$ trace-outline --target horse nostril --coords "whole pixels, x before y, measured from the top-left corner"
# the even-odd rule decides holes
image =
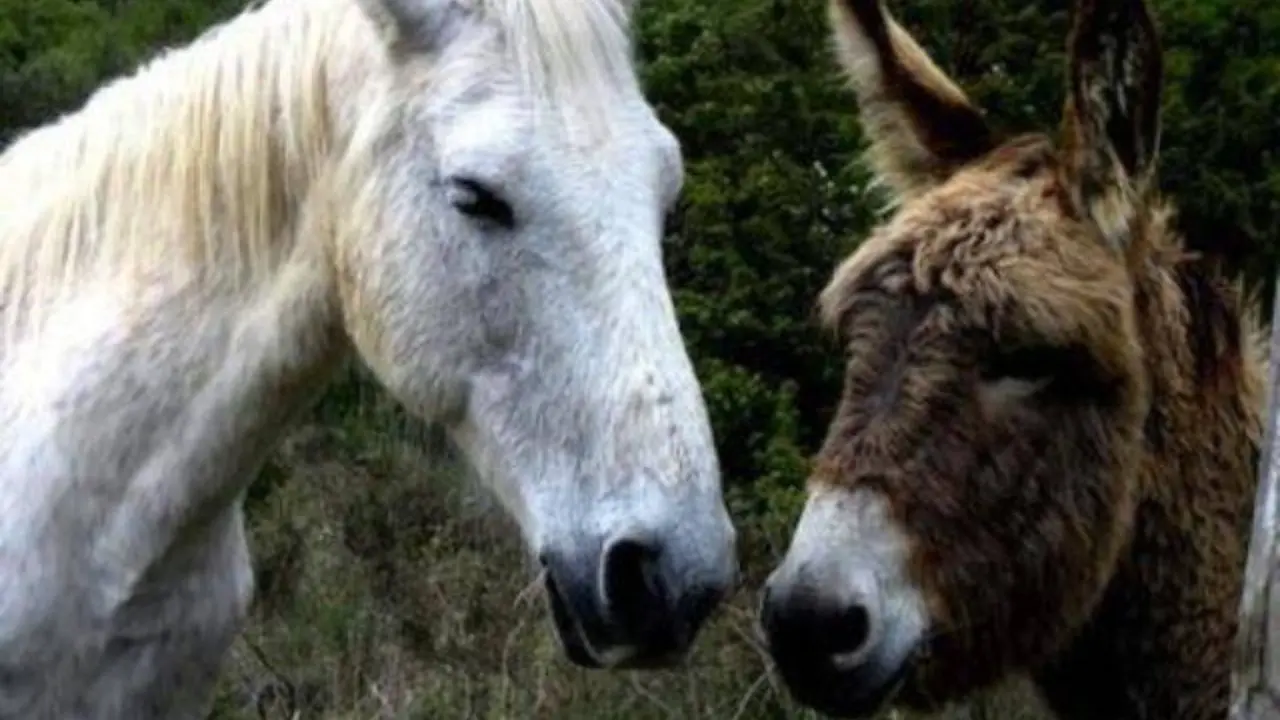
[[[659,613],[665,602],[665,589],[659,574],[658,561],[659,552],[653,547],[632,539],[623,539],[613,543],[608,549],[603,560],[602,577],[602,591],[605,605],[620,624],[627,627],[636,627],[646,624],[646,620]]]

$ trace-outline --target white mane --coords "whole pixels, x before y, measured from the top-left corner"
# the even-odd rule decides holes
[[[371,148],[357,140],[340,148],[332,126],[336,99],[329,96],[330,83],[347,65],[376,58],[377,42],[354,0],[270,0],[212,29],[188,46],[161,54],[129,76],[103,86],[79,110],[19,138],[0,157],[0,297],[8,329],[54,293],[91,273],[143,275],[158,267],[217,273],[219,281],[236,282],[269,270],[286,251],[297,200],[339,155],[364,160]],[[550,108],[572,103],[588,107],[608,102],[609,91],[633,83],[629,18],[620,0],[480,0],[481,10],[507,28],[507,44],[530,90]],[[395,99],[360,108],[362,128],[377,128],[391,117]]]
[[[558,105],[569,99],[565,94],[573,94],[575,100],[588,107],[602,105],[604,98],[589,103],[583,100],[606,95],[629,84],[633,75],[633,59],[629,17],[624,0],[483,0],[487,11],[503,18],[502,24],[510,29],[510,39],[518,67],[525,70],[525,81],[536,95]]]

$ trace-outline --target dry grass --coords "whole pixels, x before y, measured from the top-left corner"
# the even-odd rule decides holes
[[[291,436],[255,488],[249,502],[259,591],[250,626],[236,645],[219,692],[213,720],[376,719],[391,718],[724,719],[778,720],[819,717],[794,706],[768,672],[766,660],[751,636],[754,589],[748,584],[706,630],[686,668],[660,673],[594,673],[578,670],[561,658],[513,531],[482,493],[468,486],[455,463],[429,462],[419,432],[405,426],[383,403],[354,420],[305,427]],[[946,718],[1029,720],[1042,717],[1018,689],[947,714]],[[746,557],[748,575],[766,570],[767,557],[755,569]]]

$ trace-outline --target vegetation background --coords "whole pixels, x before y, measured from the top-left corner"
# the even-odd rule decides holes
[[[259,590],[251,624],[226,671],[213,717],[222,720],[257,718],[752,718],[808,718],[773,680],[751,633],[756,587],[783,550],[799,506],[806,463],[825,429],[838,390],[839,350],[813,326],[811,308],[833,265],[863,237],[879,204],[857,159],[862,146],[850,97],[832,62],[823,0],[643,0],[637,30],[645,84],[661,115],[683,141],[688,167],[687,189],[667,239],[666,260],[683,327],[710,405],[732,510],[741,531],[745,582],[732,604],[717,616],[685,669],[659,674],[590,674],[561,661],[509,528],[434,431],[411,422],[354,366],[275,456],[247,497]],[[1270,0],[1155,0],[1167,52],[1162,185],[1180,201],[1182,226],[1203,242],[1230,244],[1243,271],[1270,296],[1280,222],[1280,4]],[[0,0],[0,143],[79,105],[97,85],[240,10],[244,0]],[[1053,128],[1061,108],[1067,0],[915,0],[890,3],[900,18],[1004,128]],[[1039,718],[1032,696],[1014,686],[949,713],[948,718]]]

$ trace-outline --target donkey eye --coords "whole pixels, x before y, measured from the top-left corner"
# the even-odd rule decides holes
[[[476,219],[494,223],[505,229],[511,229],[514,225],[514,213],[509,203],[502,199],[493,189],[481,182],[470,178],[458,177],[451,179],[448,191],[449,202],[463,215]]]
[[[987,358],[981,367],[982,391],[993,403],[999,404],[1010,398],[1027,398],[1034,396],[1072,404],[1084,403],[1091,404],[1110,402],[1116,398],[1116,392],[1121,386],[1122,378],[1100,366],[1095,357],[1085,346],[1077,345],[1035,344],[999,349]]]
[[[1032,382],[1053,380],[1069,376],[1078,376],[1088,372],[1088,357],[1078,348],[1057,347],[1048,345],[1028,345],[998,350],[983,365],[981,373],[984,380],[993,381],[1005,379]]]

